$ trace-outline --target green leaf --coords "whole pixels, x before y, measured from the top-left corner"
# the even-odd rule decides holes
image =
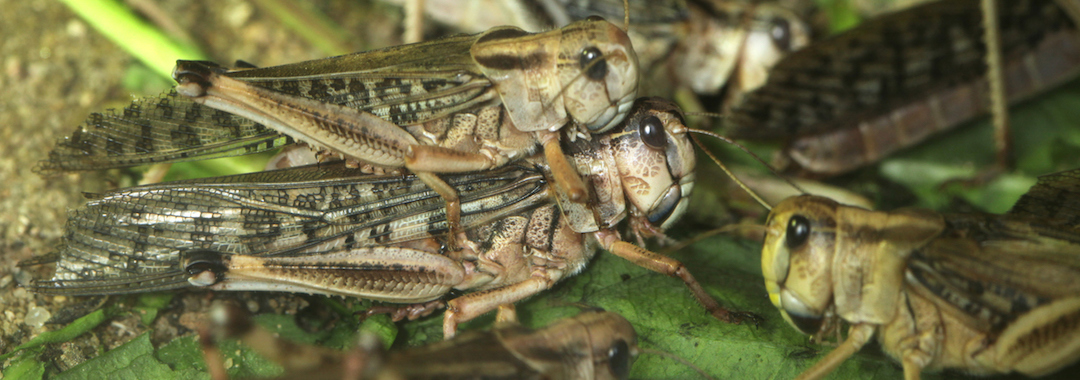
[[[139,295],[137,305],[132,309],[141,314],[141,321],[144,325],[149,326],[157,316],[159,310],[167,306],[172,299],[174,295],[173,293],[152,293]]]
[[[397,337],[399,330],[388,315],[382,314],[368,317],[363,321],[359,327],[359,331],[369,331],[374,333],[379,336],[385,348],[389,349]],[[355,337],[350,337],[350,345],[355,341]],[[332,347],[343,348],[335,346],[331,345]]]
[[[252,349],[233,340],[226,340],[218,346],[226,366],[226,370],[230,377],[237,378],[245,378],[256,377],[260,378],[280,376],[283,371],[281,366],[260,355]],[[196,336],[190,335],[177,338],[159,348],[155,354],[157,359],[173,368],[176,373],[181,374],[176,378],[208,378],[206,372],[207,368]]]
[[[0,378],[7,380],[41,380],[44,374],[44,363],[37,360],[36,355],[22,355],[1,371],[0,372]]]
[[[59,330],[45,332],[31,340],[17,347],[10,352],[4,355],[0,355],[0,361],[6,360],[22,350],[39,346],[51,343],[59,343],[69,341],[102,323],[114,313],[111,308],[107,308],[95,311],[78,319]]]
[[[154,350],[149,338],[149,334],[143,334],[117,348],[68,370],[53,378],[59,380],[87,380],[108,379],[113,380],[134,379],[176,379],[177,375],[165,364],[155,358]]]
[[[254,317],[255,321],[261,326],[284,339],[298,343],[315,344],[324,340],[329,337],[331,331],[322,330],[314,332],[309,332],[297,325],[295,316],[291,315],[271,314],[261,314]]]
[[[176,338],[160,347],[155,353],[155,357],[160,361],[168,365],[176,371],[181,371],[192,370],[201,372],[205,372],[207,368],[195,335],[188,335]]]

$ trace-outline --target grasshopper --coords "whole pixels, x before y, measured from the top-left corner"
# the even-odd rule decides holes
[[[459,232],[460,206],[457,193],[434,173],[453,173],[492,169],[543,149],[561,190],[571,202],[583,202],[585,189],[561,151],[561,132],[573,137],[605,131],[619,124],[629,110],[637,91],[637,59],[627,36],[617,26],[595,18],[544,33],[530,34],[512,27],[496,28],[480,34],[452,36],[432,41],[267,68],[242,67],[232,71],[208,62],[179,61],[173,75],[180,85],[161,97],[136,100],[121,113],[95,113],[69,138],[61,141],[38,171],[83,170],[189,160],[257,152],[301,141],[331,154],[344,156],[374,171],[410,170],[447,200],[451,231]]]
[[[871,20],[851,30],[816,43],[786,57],[774,67],[766,84],[748,95],[745,102],[732,110],[730,135],[735,138],[779,140],[785,144],[777,165],[808,176],[833,176],[870,164],[892,153],[925,140],[987,111],[986,50],[978,0],[932,2]],[[1000,2],[998,22],[1001,31],[1003,79],[1007,99],[1014,103],[1073,79],[1080,68],[1080,32],[1067,6],[1077,6],[1076,1],[1028,0]]]
[[[200,287],[217,290],[274,290],[352,296],[408,304],[397,316],[416,318],[442,306],[441,298],[453,289],[473,292],[447,302],[443,328],[445,338],[454,336],[457,324],[507,304],[529,297],[582,270],[598,246],[649,269],[682,279],[708,311],[719,319],[736,323],[752,315],[728,311],[711,298],[681,263],[623,241],[614,226],[628,216],[637,235],[657,235],[685,211],[694,180],[694,156],[680,112],[672,103],[657,99],[641,99],[621,127],[587,140],[564,143],[577,169],[590,182],[590,205],[564,202],[546,182],[538,183],[535,171],[521,170],[518,179],[492,180],[481,188],[465,191],[471,177],[450,177],[468,198],[463,250],[440,253],[440,245],[424,234],[446,230],[446,213],[405,205],[406,217],[397,223],[391,206],[400,199],[433,199],[432,195],[377,191],[367,203],[355,203],[321,187],[324,183],[241,183],[234,192],[217,180],[200,180],[128,189],[106,196],[72,218],[66,243],[59,253],[56,278],[37,285],[38,292],[72,294],[118,293],[159,289],[165,277],[173,287]],[[543,155],[528,160],[548,176]],[[280,172],[246,175],[256,179],[275,178]],[[500,189],[513,188],[509,195],[484,189]],[[338,184],[350,192],[354,185]],[[516,211],[510,217],[499,210]]]
[[[722,105],[726,106],[738,103],[742,95],[764,83],[768,70],[782,57],[809,44],[810,27],[792,10],[773,2],[724,1],[630,0],[626,9],[621,0],[561,1],[536,2],[515,0],[493,2],[484,0],[456,1],[428,0],[425,9],[429,18],[467,33],[477,32],[508,23],[532,32],[566,25],[596,14],[608,20],[620,20],[628,12],[630,25],[627,31],[639,59],[643,94],[669,97],[677,87],[690,89],[701,95],[723,95]]]
[[[214,338],[236,337],[265,356],[283,365],[289,378],[309,377],[347,379],[503,379],[546,378],[573,379],[627,379],[633,359],[642,351],[637,345],[637,335],[632,325],[618,314],[597,309],[586,310],[577,315],[559,320],[545,327],[534,330],[517,324],[516,318],[500,316],[499,322],[489,331],[469,331],[450,340],[383,354],[381,344],[376,337],[361,335],[357,347],[346,352],[285,342],[245,318],[244,309],[217,303],[211,310],[213,325],[209,330]],[[215,346],[209,346],[203,351],[208,363],[221,362]],[[211,368],[212,378],[226,379],[224,368]]]
[[[1004,215],[970,214],[945,214],[915,209],[881,212],[841,205],[827,198],[805,195],[787,199],[772,209],[767,220],[762,265],[768,296],[791,326],[818,339],[838,330],[841,320],[850,324],[847,339],[799,378],[822,378],[876,336],[886,354],[901,362],[907,379],[916,379],[923,370],[957,369],[974,374],[1021,373],[1032,377],[1052,373],[1080,359],[1080,205],[1080,169],[1041,177],[1038,183]]]

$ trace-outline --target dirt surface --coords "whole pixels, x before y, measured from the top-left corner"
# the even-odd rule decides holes
[[[0,0],[0,55],[3,69],[0,79],[0,173],[0,279],[0,355],[41,333],[58,327],[105,301],[99,298],[36,295],[22,286],[37,278],[49,278],[52,268],[18,268],[17,262],[49,252],[62,236],[66,213],[84,201],[81,191],[96,192],[115,186],[116,173],[87,173],[56,175],[45,178],[31,171],[37,161],[45,158],[57,139],[71,134],[90,112],[125,106],[133,96],[153,95],[165,88],[150,88],[150,94],[137,79],[124,88],[123,81],[134,72],[146,72],[142,65],[59,2]],[[246,1],[163,1],[131,0],[130,4],[155,25],[179,38],[189,38],[216,62],[231,63],[239,58],[263,66],[325,57],[329,55],[313,47],[264,10]],[[350,33],[369,38],[349,40],[355,50],[398,43],[400,11],[390,6],[326,1],[314,4]],[[60,369],[65,369],[96,355],[93,346],[112,348],[148,329],[133,315],[116,317],[75,342],[60,345],[49,354]],[[171,310],[180,310],[157,319],[154,340],[160,342],[190,331],[209,302],[205,294],[190,293],[174,298]],[[241,300],[250,309],[295,311],[304,302],[293,296],[271,295]],[[131,298],[112,298],[108,302],[131,302]]]

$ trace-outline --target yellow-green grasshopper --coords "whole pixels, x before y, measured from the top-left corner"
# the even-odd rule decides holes
[[[1006,214],[946,214],[914,209],[883,212],[842,205],[827,198],[806,195],[790,198],[772,208],[767,223],[761,263],[770,299],[792,326],[819,339],[839,330],[843,321],[850,325],[846,339],[799,378],[822,378],[876,336],[884,351],[902,364],[906,378],[915,379],[924,370],[954,369],[975,374],[1000,374],[1018,372],[1032,377],[1052,373],[1080,359],[1080,169],[1045,176]]]
[[[410,170],[447,199],[452,231],[460,215],[456,192],[435,174],[483,170],[501,166],[543,149],[562,193],[571,202],[582,202],[585,189],[562,153],[558,142],[610,129],[624,118],[637,94],[637,59],[626,33],[604,20],[590,19],[545,33],[531,34],[507,26],[478,34],[452,36],[436,40],[275,67],[226,69],[208,62],[179,61],[173,76],[179,83],[175,90],[156,98],[138,99],[121,112],[95,113],[71,137],[60,141],[50,157],[38,166],[39,171],[86,170],[217,157],[269,150],[299,140],[334,155],[341,155],[374,171]]]

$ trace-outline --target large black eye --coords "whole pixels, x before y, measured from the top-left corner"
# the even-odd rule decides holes
[[[654,116],[648,116],[639,125],[639,133],[643,142],[650,147],[656,149],[664,149],[668,143],[665,133],[664,126],[658,117]]]
[[[612,374],[618,379],[627,379],[630,368],[630,350],[628,344],[622,340],[618,340],[610,349],[608,354],[609,360],[609,364]]]
[[[603,17],[596,15],[591,15],[586,18],[587,21],[595,22],[602,21],[606,21]]]
[[[791,41],[792,37],[791,33],[790,24],[786,19],[780,18],[774,18],[771,23],[770,30],[769,28],[770,37],[775,45],[783,51],[791,51]]]
[[[799,215],[794,215],[789,221],[786,231],[786,239],[785,244],[788,249],[794,249],[799,247],[808,240],[810,233],[810,222],[806,217]]]
[[[593,80],[602,80],[606,75],[608,70],[605,59],[599,49],[595,47],[587,47],[582,52],[580,59],[581,70],[584,70],[587,77]]]

